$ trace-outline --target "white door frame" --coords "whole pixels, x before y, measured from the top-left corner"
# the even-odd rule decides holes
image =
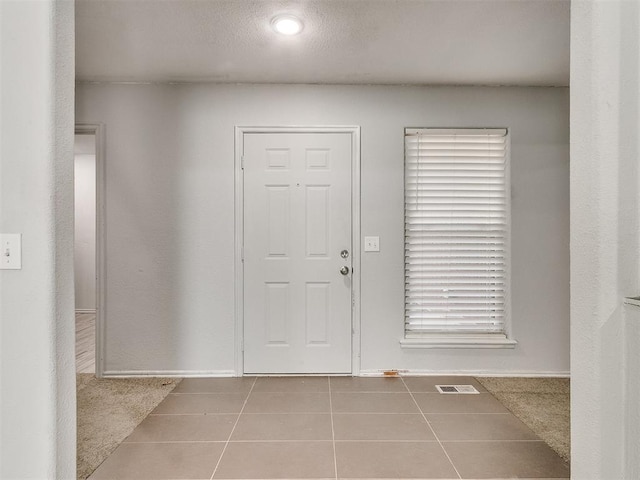
[[[106,269],[105,264],[105,129],[103,124],[75,124],[75,134],[95,134],[96,192],[96,256],[95,261],[96,265],[96,309],[95,332],[95,376],[101,379],[104,375],[104,343],[105,337],[104,333],[105,309],[105,289],[106,285],[105,276]]]
[[[242,376],[244,372],[243,352],[244,348],[244,271],[243,267],[244,223],[244,188],[242,160],[243,156],[244,134],[255,133],[345,133],[351,134],[352,151],[352,183],[351,187],[352,209],[352,246],[353,250],[352,265],[353,272],[352,281],[352,375],[357,376],[360,372],[360,262],[361,258],[360,237],[360,126],[237,126],[235,130],[235,286],[235,335],[236,341],[235,368],[236,376]]]

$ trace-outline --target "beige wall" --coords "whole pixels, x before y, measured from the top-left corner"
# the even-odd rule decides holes
[[[415,372],[452,372],[565,374],[569,371],[568,90],[563,88],[449,88],[374,86],[216,85],[140,85],[89,84],[77,86],[77,123],[105,123],[106,139],[106,372],[153,372],[199,374],[234,374],[234,125],[361,125],[361,234],[380,236],[381,252],[362,254],[361,330],[362,334],[361,368],[365,374],[387,369],[405,369]],[[402,350],[399,341],[403,335],[403,161],[403,128],[420,126],[509,127],[512,146],[512,330],[519,343],[514,350],[468,349]]]

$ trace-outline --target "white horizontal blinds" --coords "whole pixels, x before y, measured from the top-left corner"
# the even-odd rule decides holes
[[[405,140],[406,157],[405,174],[405,304],[407,337],[428,333],[503,333],[505,324],[505,264],[507,224],[506,130],[466,130],[407,129]]]

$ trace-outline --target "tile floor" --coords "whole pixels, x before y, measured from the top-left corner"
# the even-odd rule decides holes
[[[314,377],[245,377],[241,378],[186,379],[157,407],[92,475],[89,479],[247,479],[428,478],[451,479],[520,478],[569,478],[569,469],[565,462],[471,377],[412,377],[390,378]],[[443,395],[436,392],[435,384],[472,384],[482,393],[474,395]]]

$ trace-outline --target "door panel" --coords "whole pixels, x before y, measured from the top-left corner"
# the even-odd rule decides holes
[[[244,165],[244,373],[351,373],[352,286],[351,275],[351,255],[345,259],[340,256],[342,250],[352,251],[351,184],[352,150],[350,133],[245,133],[243,137]],[[344,276],[339,270],[345,265],[350,272]]]

